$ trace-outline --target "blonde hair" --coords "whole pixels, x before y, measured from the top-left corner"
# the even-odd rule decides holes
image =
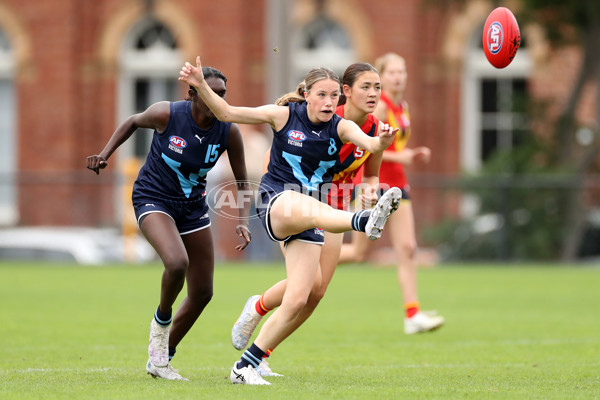
[[[375,67],[379,72],[382,75],[387,65],[391,60],[396,59],[406,63],[405,59],[401,56],[396,53],[390,52],[387,53],[381,56],[376,59],[374,65]]]
[[[335,81],[341,85],[339,76],[330,69],[321,67],[312,69],[306,76],[304,80],[300,82],[295,91],[287,93],[276,100],[275,104],[284,106],[292,102],[297,102],[301,103],[306,101],[304,95],[305,92],[309,92],[315,83],[321,80],[330,79]]]
[[[285,94],[275,101],[275,105],[284,106],[290,103],[295,102],[305,102],[304,93],[306,91],[305,86],[305,82],[303,81],[298,84],[298,85],[295,91]]]

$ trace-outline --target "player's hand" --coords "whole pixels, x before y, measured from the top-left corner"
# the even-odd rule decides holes
[[[386,123],[383,123],[380,127],[379,136],[382,137],[388,138],[389,137],[394,137],[399,130],[399,128],[394,128],[390,125]]]
[[[378,137],[385,150],[392,144],[396,134],[399,130],[399,128],[394,128],[386,123],[382,123],[380,126]]]
[[[431,156],[431,152],[429,148],[427,147],[421,146],[423,147],[418,147],[413,149],[413,161],[428,163],[430,160]]]
[[[252,237],[249,227],[246,225],[241,224],[236,227],[236,232],[238,236],[242,238],[244,242],[239,244],[236,246],[236,250],[240,251],[245,249],[251,241]]]
[[[360,196],[361,204],[363,209],[370,209],[374,207],[378,200],[377,189],[376,187],[370,185],[367,187],[363,187],[362,193]]]
[[[86,158],[86,167],[89,169],[93,171],[98,175],[99,173],[100,169],[104,169],[107,165],[107,162],[105,158],[101,156],[97,155],[93,155]]]
[[[180,71],[180,77],[177,79],[184,82],[189,85],[197,88],[204,79],[202,71],[202,67],[200,58],[201,57],[197,56],[196,61],[196,65],[195,67],[191,64],[189,62],[185,62]]]

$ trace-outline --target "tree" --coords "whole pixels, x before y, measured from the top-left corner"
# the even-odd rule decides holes
[[[575,81],[569,92],[566,102],[559,115],[547,124],[552,132],[549,145],[543,147],[550,152],[544,156],[549,171],[568,173],[575,178],[570,182],[564,196],[557,199],[563,225],[561,238],[558,244],[559,252],[558,257],[565,262],[575,259],[582,242],[586,227],[585,218],[588,210],[581,205],[585,186],[585,177],[598,167],[600,151],[600,0],[520,0],[513,10],[521,28],[530,23],[536,23],[545,30],[551,49],[557,50],[564,46],[576,46],[581,50],[582,62]],[[596,93],[595,126],[585,128],[591,133],[592,141],[585,146],[578,144],[577,135],[583,128],[576,118],[576,111],[582,100],[584,89],[587,85],[596,83]],[[454,9],[469,0],[426,0],[426,3],[433,3]],[[500,6],[504,3],[495,1],[496,6]],[[549,117],[544,113],[544,119]]]
[[[565,261],[574,259],[580,246],[585,227],[585,208],[581,206],[581,199],[584,187],[583,177],[592,169],[600,154],[599,128],[600,116],[600,90],[596,90],[596,122],[594,140],[587,148],[582,150],[577,144],[576,135],[579,128],[575,115],[586,84],[595,82],[600,88],[600,3],[596,0],[522,0],[524,7],[523,13],[527,20],[536,20],[546,29],[548,39],[553,46],[574,45],[580,46],[582,53],[582,62],[575,82],[571,90],[564,108],[555,125],[554,136],[556,153],[553,162],[564,170],[570,170],[577,178],[577,184],[564,200],[564,234],[561,246],[561,259]],[[566,28],[571,28],[573,35],[564,35]]]

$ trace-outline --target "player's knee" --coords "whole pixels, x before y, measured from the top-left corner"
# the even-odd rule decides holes
[[[308,297],[304,296],[298,296],[289,300],[287,303],[287,308],[289,313],[295,318],[307,304],[308,300]]]
[[[308,299],[306,303],[306,307],[312,310],[314,310],[318,305],[323,298],[325,294],[324,290],[319,289],[318,291],[312,292]]]
[[[307,298],[306,307],[314,310],[317,306],[324,296],[328,285],[322,282],[322,280],[320,277],[316,280],[308,299]]]
[[[408,258],[414,258],[416,254],[417,248],[417,246],[415,242],[405,242],[400,244],[400,251]]]
[[[170,276],[174,279],[185,279],[185,276],[189,263],[187,256],[183,255],[175,255],[173,256],[169,256],[163,257],[163,263]]]
[[[209,288],[204,288],[195,290],[191,293],[187,294],[189,299],[196,307],[204,307],[212,300],[213,294],[213,287]]]

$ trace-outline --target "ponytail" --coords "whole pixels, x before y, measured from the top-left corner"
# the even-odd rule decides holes
[[[306,101],[304,95],[306,88],[305,81],[301,81],[298,85],[295,91],[285,94],[275,101],[275,104],[281,106],[285,106],[289,104],[294,102],[301,103]]]
[[[306,76],[304,80],[299,84],[294,92],[287,93],[278,99],[274,104],[284,106],[293,102],[301,103],[306,101],[304,94],[310,91],[313,85],[317,82],[324,79],[330,79],[335,81],[340,85],[340,79],[330,68],[313,68]]]

